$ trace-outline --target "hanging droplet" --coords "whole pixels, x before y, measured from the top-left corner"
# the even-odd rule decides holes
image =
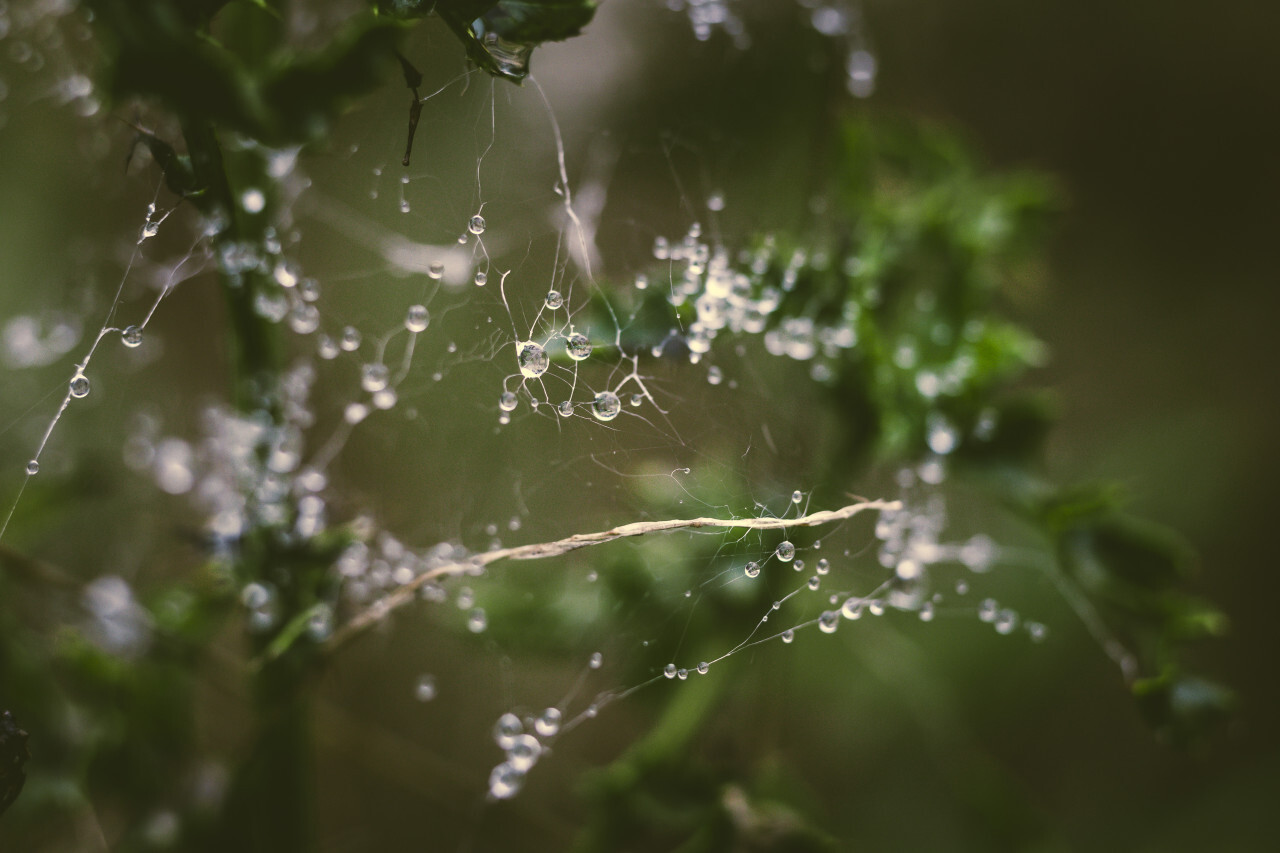
[[[502,715],[495,724],[493,733],[495,742],[499,747],[505,750],[510,748],[514,742],[516,737],[523,732],[523,725],[519,717],[509,712]]]
[[[545,297],[545,304],[548,309],[557,310],[563,306],[563,297],[557,290],[549,290]]]
[[[488,624],[487,619],[487,615],[483,608],[475,608],[469,613],[467,621],[467,629],[473,633],[480,633],[486,630]]]
[[[87,377],[82,374],[76,374],[71,380],[69,384],[69,393],[74,398],[85,398],[90,392],[90,383]]]
[[[677,674],[677,666],[673,663],[669,663],[664,667],[663,674],[667,679],[674,679]]]
[[[793,629],[788,629],[781,633],[781,639],[783,643],[789,644],[793,642],[795,638],[795,633]]]
[[[429,264],[428,271],[429,278],[437,281],[443,278],[444,272],[444,264],[440,261],[433,261]]]
[[[486,222],[483,216],[477,213],[470,218],[468,225],[468,229],[471,234],[476,235],[482,234],[486,228]]]
[[[418,701],[423,702],[427,702],[433,700],[437,694],[437,688],[435,680],[433,676],[429,674],[424,674],[419,679],[415,688],[415,696]]]
[[[801,491],[797,490],[792,493],[791,499],[792,503],[797,505],[803,502],[803,495]]]
[[[632,407],[638,407],[642,404],[643,400],[643,396],[639,393],[635,393],[631,395],[630,402]]]
[[[560,403],[557,407],[557,411],[560,416],[567,418],[573,415],[573,411],[574,407],[572,401],[566,400]]]
[[[549,365],[549,358],[541,345],[531,341],[517,343],[517,358],[520,371],[526,378],[536,378],[544,374]]]
[[[508,762],[503,762],[495,767],[491,773],[489,780],[489,795],[495,799],[509,799],[515,796],[522,787],[525,777],[525,773],[515,768]]]
[[[429,313],[427,308],[421,304],[416,304],[409,307],[406,314],[405,322],[405,326],[411,333],[419,333],[425,331],[429,323]]]
[[[589,659],[588,666],[592,669],[599,669],[603,663],[603,656],[601,652],[594,652]]]
[[[35,459],[31,459],[27,463],[25,467],[26,474],[30,476],[37,474],[40,468],[39,462]]]
[[[518,399],[516,393],[509,391],[503,391],[499,398],[499,407],[502,411],[507,412],[513,411],[518,405]]]
[[[856,597],[849,597],[843,603],[841,609],[841,613],[843,617],[849,620],[857,620],[861,618],[863,610],[863,599]]]
[[[621,410],[621,403],[617,395],[610,391],[604,391],[597,393],[592,404],[592,413],[596,419],[605,422],[615,419]]]
[[[826,575],[830,569],[830,563],[826,558],[822,558],[817,561],[815,568],[818,575]]]
[[[709,662],[703,661],[698,664],[697,669],[697,673],[706,675],[709,670]]]
[[[576,332],[569,335],[566,341],[566,351],[570,358],[575,361],[583,361],[591,355],[593,347],[590,341],[585,335]]]
[[[474,276],[474,282],[476,286],[484,286],[487,282],[487,272],[483,270],[477,270]]]
[[[546,737],[551,737],[558,733],[562,720],[562,712],[557,708],[553,707],[549,707],[535,720],[534,727],[535,731],[539,736]]]
[[[808,589],[815,591],[819,589],[820,583],[820,579],[817,575],[813,575],[807,582]]]
[[[361,378],[361,385],[364,390],[371,393],[379,391],[387,387],[390,376],[388,367],[379,361],[362,365]]]
[[[835,611],[823,611],[819,619],[818,624],[819,628],[822,632],[830,634],[835,632],[839,626],[840,614]]]
[[[130,325],[121,332],[121,338],[122,342],[126,347],[135,348],[141,345],[142,341],[142,329],[135,325]]]
[[[347,326],[343,329],[339,344],[342,350],[348,352],[352,352],[358,349],[362,340],[362,336],[359,330],[353,326]]]
[[[750,560],[744,567],[744,573],[747,578],[756,578],[760,573],[760,567],[758,563]]]
[[[790,562],[795,556],[796,550],[794,544],[787,540],[783,540],[776,548],[775,553],[778,559],[783,562]]]
[[[516,735],[511,746],[507,748],[508,762],[517,770],[526,771],[535,764],[542,752],[541,744],[534,735],[526,734]]]

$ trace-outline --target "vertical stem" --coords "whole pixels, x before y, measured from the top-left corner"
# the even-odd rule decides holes
[[[264,249],[271,217],[272,187],[262,155],[256,149],[238,153],[228,161],[211,124],[189,119],[182,124],[197,183],[204,191],[195,201],[205,215],[220,225],[212,240],[229,319],[234,401],[243,416],[267,416],[272,427],[284,426],[280,392],[282,348],[278,327],[257,311],[257,298],[276,285],[257,259],[268,256]],[[235,773],[214,838],[215,849],[292,853],[314,848],[314,776],[309,692],[312,661],[306,654],[290,654],[264,664],[249,675],[254,704],[255,730],[248,756]],[[246,581],[268,581],[274,572],[286,573],[287,594],[280,595],[280,624],[289,624],[301,605],[296,590],[306,572],[316,567],[291,560],[273,528],[248,529],[240,543],[237,576]],[[251,189],[263,193],[261,209],[246,209],[232,185],[232,179],[241,192]],[[261,652],[271,638],[267,634],[255,640],[255,652]],[[266,446],[259,451],[265,464]]]

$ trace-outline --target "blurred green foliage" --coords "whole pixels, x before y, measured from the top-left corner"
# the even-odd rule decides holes
[[[931,127],[850,120],[843,124],[823,235],[760,234],[753,247],[767,260],[750,280],[753,295],[775,287],[781,299],[772,327],[800,318],[853,331],[857,344],[823,356],[822,384],[832,423],[845,425],[830,448],[829,481],[815,485],[829,496],[874,466],[914,465],[930,456],[929,437],[941,418],[964,438],[951,462],[1036,524],[1055,560],[1056,579],[1120,646],[1113,656],[1134,662],[1125,677],[1154,729],[1178,743],[1192,743],[1221,721],[1233,702],[1229,691],[1181,668],[1181,644],[1224,632],[1226,617],[1181,590],[1195,563],[1176,535],[1125,514],[1112,489],[1051,485],[1040,470],[1040,449],[1054,416],[1042,392],[1027,386],[1026,371],[1044,360],[1044,349],[1031,333],[1001,316],[1000,301],[1036,248],[1055,207],[1053,188],[1038,176],[985,176],[954,137]],[[110,801],[127,819],[117,850],[142,850],[174,843],[154,826],[157,808],[182,811],[181,849],[304,849],[313,842],[307,693],[324,663],[305,629],[320,609],[336,607],[337,586],[330,569],[351,532],[299,547],[264,529],[245,539],[231,564],[217,563],[142,602],[151,640],[133,658],[106,651],[75,628],[63,628],[51,646],[34,641],[49,626],[27,623],[8,588],[1,590],[0,684],[22,719],[50,720],[38,745],[47,774],[21,801],[29,820],[70,812],[82,800]],[[89,0],[104,53],[102,80],[119,104],[133,97],[150,98],[182,120],[184,140],[164,140],[141,128],[138,138],[162,169],[169,189],[210,216],[230,214],[233,186],[269,185],[261,156],[226,154],[230,134],[270,148],[320,142],[351,101],[394,79],[400,37],[410,22],[434,12],[444,19],[474,63],[492,75],[520,82],[536,45],[576,35],[595,13],[592,0],[464,0],[434,3],[381,0],[348,21],[319,51],[297,51],[286,42],[275,3],[165,0]],[[589,775],[580,786],[591,811],[578,849],[830,850],[835,844],[770,767],[711,766],[690,754],[723,703],[728,677],[718,668],[695,690],[678,690],[654,727],[609,767]],[[260,725],[221,812],[203,812],[179,796],[177,780],[189,778],[200,758],[193,733],[197,682],[242,585],[267,579],[283,591],[281,627],[247,649],[249,690]],[[570,585],[511,577],[489,601],[495,640],[552,656],[588,627],[591,615]],[[668,615],[694,577],[655,577],[647,566],[667,562],[663,541],[609,557],[600,568],[609,608]],[[687,627],[688,647],[698,651],[729,646],[766,602],[763,588],[746,597],[733,590],[709,594]],[[269,330],[258,329],[225,276],[244,374],[258,382],[278,368]],[[647,346],[666,333],[668,307],[652,292],[627,331],[629,346]],[[263,223],[244,216],[226,223],[225,241],[261,238]],[[715,542],[687,545],[681,565],[707,565],[717,559]],[[636,659],[632,681],[644,678],[655,662]]]

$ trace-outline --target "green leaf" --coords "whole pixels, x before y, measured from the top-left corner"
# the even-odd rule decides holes
[[[476,65],[495,76],[519,82],[528,76],[530,56],[534,48],[547,41],[559,41],[578,35],[594,15],[598,0],[496,0],[440,0],[435,9],[463,43],[469,57]]]
[[[1236,705],[1235,695],[1225,687],[1199,677],[1170,670],[1157,677],[1138,680],[1133,686],[1133,693],[1140,711],[1148,723],[1160,736],[1181,747],[1189,746],[1202,740],[1228,718]]]

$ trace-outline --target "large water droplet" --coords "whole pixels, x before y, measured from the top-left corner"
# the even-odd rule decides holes
[[[610,391],[604,391],[597,393],[592,404],[592,413],[597,420],[608,422],[615,419],[621,410],[621,403],[617,395]]]
[[[794,544],[788,540],[784,540],[776,547],[775,554],[779,560],[785,562],[790,562],[795,556],[796,550]]]
[[[550,707],[545,710],[537,719],[534,724],[534,728],[537,734],[543,737],[551,737],[558,733],[562,719],[562,713],[558,708]]]
[[[569,335],[566,341],[566,351],[570,358],[575,361],[580,361],[584,360],[590,356],[592,351],[593,347],[590,341],[585,335],[576,332]]]
[[[536,342],[526,341],[517,344],[517,358],[520,371],[526,378],[536,378],[544,374],[549,365],[549,359],[542,346]]]
[[[427,308],[421,304],[416,304],[409,307],[406,314],[405,322],[405,326],[411,333],[419,333],[425,331],[429,323],[429,313]]]

